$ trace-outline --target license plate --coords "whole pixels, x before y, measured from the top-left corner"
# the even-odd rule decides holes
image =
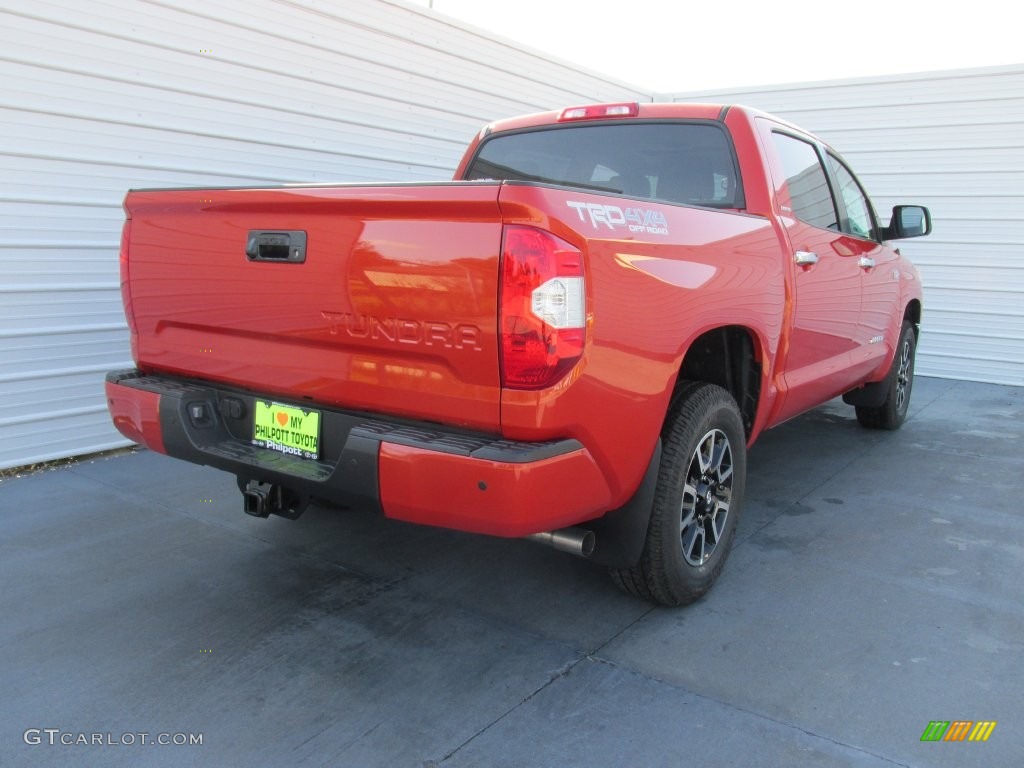
[[[315,460],[319,458],[320,412],[261,400],[255,401],[252,445],[307,459]]]

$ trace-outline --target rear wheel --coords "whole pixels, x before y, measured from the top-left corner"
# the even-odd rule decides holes
[[[649,528],[641,560],[631,568],[612,571],[613,580],[629,594],[665,605],[682,605],[695,601],[708,591],[722,570],[733,542],[745,483],[745,435],[738,407],[729,393],[714,384],[688,383],[680,391],[663,431],[663,449]]]
[[[913,382],[914,366],[916,350],[916,335],[913,325],[909,322],[904,322],[901,332],[895,357],[886,380],[886,398],[879,407],[856,406],[856,415],[860,424],[869,428],[894,430],[901,426],[907,415]]]

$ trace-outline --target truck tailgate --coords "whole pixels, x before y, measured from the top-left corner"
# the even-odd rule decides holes
[[[498,260],[502,237],[497,183],[424,185],[297,187],[249,189],[131,191],[125,200],[127,254],[122,253],[122,281],[135,358],[140,369],[215,381],[287,400],[307,401],[493,431],[499,428],[499,370],[497,338]]]

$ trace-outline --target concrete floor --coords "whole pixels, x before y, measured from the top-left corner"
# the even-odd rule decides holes
[[[850,410],[837,401],[765,434],[751,453],[747,497],[735,549],[718,585],[698,604],[679,610],[656,609],[618,593],[602,571],[588,563],[526,542],[497,540],[394,523],[362,513],[313,508],[297,522],[244,516],[233,477],[142,451],[0,481],[0,765],[171,766],[733,766],[1012,766],[1024,755],[1024,524],[1020,500],[1024,467],[1024,389],[918,378],[909,422],[896,434],[859,429]],[[931,720],[998,721],[987,743],[920,742]],[[143,745],[141,734],[202,734],[201,746]],[[59,744],[93,734],[125,744]],[[25,744],[26,729],[38,729],[39,744]]]

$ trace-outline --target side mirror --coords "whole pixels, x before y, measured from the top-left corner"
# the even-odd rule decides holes
[[[931,233],[932,227],[930,213],[927,207],[912,205],[899,205],[894,207],[890,226],[884,230],[884,239],[903,239],[927,235]]]

